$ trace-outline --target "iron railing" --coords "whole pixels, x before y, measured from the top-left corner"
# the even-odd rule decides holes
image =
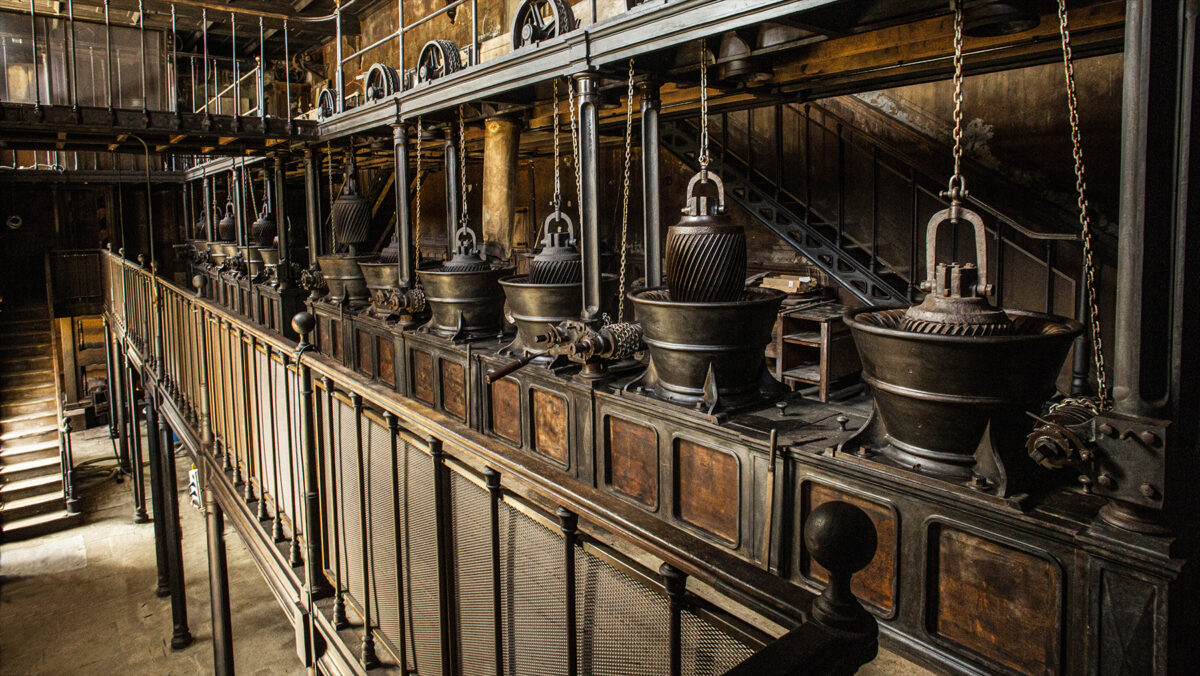
[[[771,643],[772,638],[736,615],[721,588],[722,573],[696,564],[647,528],[607,510],[595,497],[542,476],[507,455],[490,450],[482,437],[409,400],[384,392],[334,362],[247,323],[206,300],[163,281],[132,261],[104,253],[106,314],[116,340],[141,357],[161,394],[163,414],[182,420],[206,463],[220,469],[211,476],[237,504],[222,505],[226,512],[239,510],[255,528],[242,536],[272,544],[282,570],[263,571],[282,597],[297,594],[303,579],[315,627],[331,645],[321,660],[350,659],[357,670],[382,663],[421,673],[611,673],[722,674]],[[817,622],[806,622],[827,673],[849,673],[874,656],[874,637],[851,642]],[[819,655],[800,653],[791,666]],[[303,342],[313,327],[299,325]],[[705,584],[687,585],[689,574]],[[667,561],[656,570],[648,561]]]

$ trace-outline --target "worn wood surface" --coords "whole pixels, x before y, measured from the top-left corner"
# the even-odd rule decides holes
[[[434,400],[433,379],[433,361],[431,353],[414,349],[412,353],[413,383],[413,396],[422,402],[432,405]]]
[[[442,407],[446,412],[465,420],[466,416],[466,402],[464,369],[461,363],[442,359],[441,366]]]
[[[739,470],[736,456],[726,452],[682,439],[677,442],[675,464],[677,480],[676,502],[679,517],[685,521],[731,543],[738,542],[738,519],[740,508]]]
[[[658,507],[658,448],[657,433],[653,428],[610,416],[607,421],[607,481],[612,489],[649,507]]]
[[[533,434],[533,450],[563,465],[568,465],[569,458],[567,405],[562,397],[541,390],[533,389],[532,393],[533,419],[534,423]]]
[[[865,511],[875,525],[877,538],[877,551],[871,563],[852,578],[852,590],[859,599],[886,613],[893,610],[895,602],[897,539],[897,523],[892,511],[885,505],[837,489],[826,485],[810,481],[805,483],[803,490],[802,519],[806,519],[813,509],[829,501],[844,501],[859,507]],[[805,551],[801,559],[801,567],[804,574],[823,583],[828,581],[828,572]]]
[[[514,379],[506,378],[495,382],[491,386],[491,414],[492,430],[500,436],[510,441],[517,443],[521,443],[520,386]]]

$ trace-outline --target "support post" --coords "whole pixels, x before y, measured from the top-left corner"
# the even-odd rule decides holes
[[[444,156],[445,178],[447,231],[447,241],[446,245],[447,257],[452,256],[456,247],[456,233],[460,220],[461,209],[466,208],[461,202],[461,192],[459,163],[461,159],[459,155],[459,145],[453,125],[447,125],[444,129],[445,136],[444,145]]]
[[[319,194],[320,168],[315,154],[310,146],[306,146],[304,150],[304,170],[307,236],[308,240],[308,266],[315,264],[318,256],[324,253],[321,246],[320,231],[320,225],[321,219]]]
[[[300,399],[300,439],[304,476],[305,514],[304,519],[309,536],[305,537],[306,553],[304,560],[308,596],[314,599],[327,597],[333,592],[321,571],[324,559],[322,550],[323,538],[318,536],[320,529],[320,490],[321,486],[315,424],[315,409],[317,405],[310,370],[303,360],[304,353],[315,349],[310,340],[316,324],[315,318],[307,312],[300,312],[291,321],[300,339],[297,349],[296,365]]]
[[[142,450],[140,422],[134,383],[134,371],[126,359],[127,389],[130,422],[129,426],[132,478],[133,486],[134,510],[133,523],[146,523],[149,519],[145,508],[144,481],[142,462],[143,455]]]
[[[127,360],[123,348],[119,343],[114,346],[116,353],[116,361],[114,373],[116,416],[116,433],[118,441],[119,457],[122,472],[126,475],[132,475],[131,461],[130,444],[128,436],[128,423],[129,413],[125,374],[128,368]]]
[[[598,183],[598,77],[593,73],[582,73],[575,76],[579,94],[578,103],[579,137],[582,223],[580,223],[583,284],[583,308],[581,318],[585,323],[594,324],[599,322],[602,309],[599,226]]]
[[[231,618],[224,530],[224,516],[211,487],[205,487],[205,503],[210,591],[212,615],[213,653],[214,673],[220,676],[233,676],[234,670]]]
[[[207,241],[214,241],[213,203],[212,181],[211,177],[205,176],[203,179],[203,212],[205,223],[205,233]]]
[[[166,526],[167,522],[164,490],[164,479],[157,431],[159,422],[154,396],[147,392],[146,403],[146,416],[148,433],[147,442],[150,474],[151,502],[153,513],[157,578],[156,596],[165,597],[171,594],[170,573],[167,556],[168,547]]]
[[[659,573],[663,576],[669,607],[669,624],[668,633],[669,655],[669,668],[668,673],[672,676],[682,676],[682,613],[684,600],[686,592],[686,574],[667,563],[660,565]]]
[[[170,572],[170,582],[172,605],[173,631],[171,647],[177,651],[191,645],[193,638],[188,627],[186,595],[182,549],[182,537],[178,497],[177,473],[172,433],[165,419],[160,417],[158,431],[161,438],[161,451],[164,494],[164,514],[166,521],[167,560]]]
[[[660,85],[656,80],[647,79],[642,82],[641,119],[641,139],[642,161],[645,279],[645,288],[656,288],[662,285],[662,248],[660,176],[659,114],[661,105],[659,93]]]
[[[286,156],[283,152],[274,153],[274,216],[277,230],[278,248],[278,264],[276,270],[278,285],[278,289],[282,292],[290,288],[292,282],[291,277],[291,260],[292,256],[289,227],[286,211],[287,198],[286,193]]]
[[[512,229],[516,197],[518,153],[521,130],[521,121],[507,116],[492,117],[485,121],[482,209],[482,237],[484,241],[496,244],[500,247],[503,259],[508,259],[511,254],[513,235]]]
[[[393,145],[395,178],[394,183],[396,210],[396,235],[398,246],[398,287],[404,289],[412,288],[415,284],[415,268],[420,263],[413,260],[413,238],[414,226],[410,212],[410,205],[407,139],[409,131],[409,124],[395,124],[393,128]]]

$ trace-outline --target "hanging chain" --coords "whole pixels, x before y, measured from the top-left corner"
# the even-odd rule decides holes
[[[954,104],[953,118],[954,122],[953,138],[954,144],[953,149],[954,169],[948,185],[947,197],[952,201],[958,201],[965,196],[965,182],[961,172],[962,147],[963,93],[963,19],[962,0],[954,0],[954,37],[953,41],[954,53],[953,61],[954,71],[953,80],[954,92],[953,96]]]
[[[257,202],[254,190],[253,180],[249,172],[246,172],[243,164],[242,174],[248,185],[248,189],[251,205],[254,215],[258,216],[258,209]]]
[[[1068,104],[1075,178],[1078,197],[1079,219],[1084,259],[1085,284],[1090,322],[1090,330],[1093,347],[1093,359],[1096,370],[1098,407],[1104,409],[1108,401],[1108,391],[1095,279],[1095,269],[1093,245],[1093,236],[1086,192],[1085,168],[1080,129],[1067,10],[1065,0],[1058,0],[1058,12]]]
[[[469,219],[468,214],[467,203],[466,162],[467,156],[463,107],[461,103],[458,109],[459,155],[460,182],[461,192],[460,219],[460,229],[464,230],[468,228]]]
[[[708,55],[705,39],[700,39],[700,88],[701,122],[700,145],[699,153],[697,160],[700,166],[701,172],[706,172],[710,161],[709,148],[708,113],[707,59]]]
[[[416,265],[420,268],[421,257],[420,246],[421,206],[422,168],[423,150],[422,146],[423,138],[421,117],[419,115],[416,125],[417,136],[416,159],[416,186],[414,232],[415,247],[414,245]]]
[[[625,136],[623,180],[623,192],[619,284],[618,306],[617,321],[624,321],[624,311],[626,288],[628,233],[630,186],[630,174],[634,87],[634,59],[630,58],[629,63],[627,94],[627,110]]]
[[[574,83],[569,83],[568,92],[569,96],[570,118],[570,123],[573,159],[576,187],[578,215],[578,223],[583,224],[582,200],[581,193],[582,188],[581,177],[579,135],[577,125],[575,103],[575,94]]]
[[[560,121],[558,90],[558,78],[554,78],[552,82],[553,102],[553,117],[552,126],[554,162],[554,192],[551,204],[556,214],[560,213],[561,205],[560,156],[560,133],[559,129]]]

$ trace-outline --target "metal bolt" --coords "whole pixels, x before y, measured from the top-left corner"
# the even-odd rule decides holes
[[[1101,486],[1106,488],[1110,488],[1115,484],[1110,474],[1106,473],[1101,473],[1097,479],[1097,483]]]
[[[1094,456],[1093,452],[1088,449],[1084,449],[1079,452],[1080,461],[1085,462],[1091,462]]]
[[[1092,480],[1089,476],[1085,475],[1081,475],[1078,477],[1078,481],[1081,485],[1082,491],[1086,494],[1092,494]]]
[[[1148,483],[1143,483],[1140,487],[1140,491],[1143,497],[1150,499],[1155,499],[1158,495],[1158,493],[1154,486]]]
[[[775,405],[778,410],[781,417],[786,415],[786,410],[788,406],[789,402],[785,401],[778,401]]]
[[[1107,423],[1100,424],[1099,430],[1102,435],[1106,436],[1111,437],[1116,435],[1116,431],[1114,427]]]
[[[1156,434],[1149,430],[1143,430],[1139,435],[1139,437],[1144,444],[1149,445],[1154,445],[1158,443],[1158,438]]]
[[[839,430],[844,431],[846,430],[846,426],[849,421],[848,417],[844,415],[838,415],[835,420],[839,427]]]

